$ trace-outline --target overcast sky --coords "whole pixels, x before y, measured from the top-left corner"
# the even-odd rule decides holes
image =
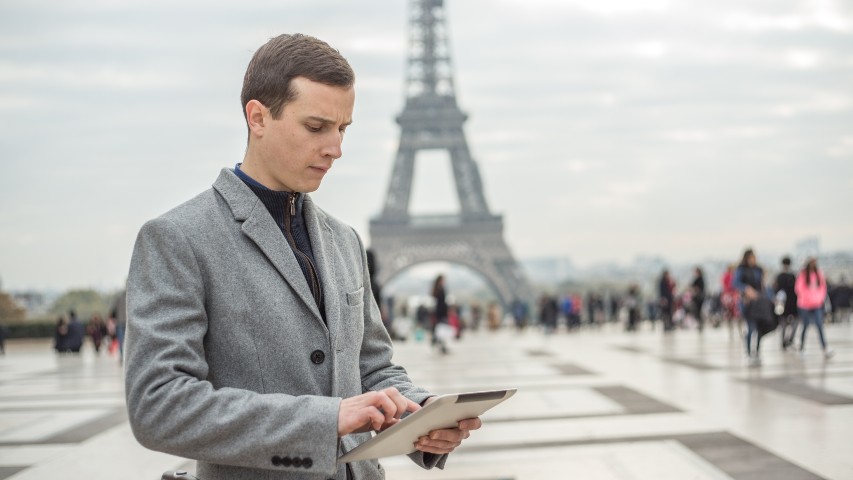
[[[658,254],[675,261],[738,256],[745,245],[782,254],[803,237],[819,236],[823,250],[853,250],[853,3],[826,0],[447,0],[457,99],[470,118],[465,128],[470,149],[480,168],[490,209],[505,216],[506,238],[517,257],[566,256],[581,266],[604,261],[628,262],[638,254]],[[242,160],[246,133],[238,100],[242,76],[252,52],[270,37],[285,32],[306,32],[330,42],[350,60],[357,74],[355,115],[340,158],[314,197],[324,208],[368,237],[368,221],[381,209],[400,132],[392,119],[402,110],[408,7],[403,0],[324,1],[3,0],[0,5],[0,274],[5,289],[91,287],[116,289],[125,278],[135,236],[141,224],[209,187],[221,169]],[[412,213],[446,213],[456,207],[446,156],[425,155],[417,161]]]

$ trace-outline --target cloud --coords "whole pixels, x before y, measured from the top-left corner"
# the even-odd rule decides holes
[[[801,234],[820,235],[826,245],[849,245],[850,231],[832,223],[853,200],[853,158],[850,35],[850,8],[842,2],[703,0],[693,2],[606,0],[448,0],[447,5],[458,104],[470,117],[464,128],[493,212],[505,214],[507,240],[518,256],[567,255],[589,262],[644,252],[702,256],[726,254],[752,242],[759,249],[788,248]],[[208,187],[222,166],[234,165],[244,154],[245,132],[238,101],[243,70],[257,46],[282,31],[302,31],[320,36],[347,55],[357,72],[356,122],[348,133],[343,155],[315,197],[328,211],[367,234],[367,221],[381,209],[400,133],[394,118],[403,108],[408,13],[405,2],[366,1],[218,2],[8,0],[0,5],[0,144],[0,200],[13,211],[20,229],[0,224],[0,239],[27,239],[19,233],[37,231],[57,264],[84,248],[94,267],[61,274],[26,269],[45,257],[36,246],[0,249],[4,285],[40,284],[44,281],[95,283],[107,277],[122,281],[134,235],[141,223]],[[441,187],[424,172],[420,188],[427,198]],[[742,212],[744,191],[755,197],[748,216]],[[803,198],[778,192],[833,192]],[[50,219],[53,231],[37,230]]]

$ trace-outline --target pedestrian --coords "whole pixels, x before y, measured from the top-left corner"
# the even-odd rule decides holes
[[[124,340],[127,322],[127,292],[124,288],[118,295],[115,301],[114,309],[115,327],[115,334],[118,341],[118,357],[119,363],[122,363],[124,354]]]
[[[673,318],[675,303],[675,284],[670,275],[668,269],[664,269],[658,282],[658,295],[659,311],[662,318],[664,328],[664,332],[672,331],[674,327]]]
[[[851,313],[851,307],[853,307],[853,288],[847,281],[846,277],[842,275],[839,280],[838,284],[831,287],[828,293],[830,301],[832,313],[832,323],[839,323],[843,321],[849,321]]]
[[[54,349],[56,352],[61,354],[68,353],[70,350],[68,346],[68,320],[64,315],[60,315],[57,319],[54,335]]]
[[[85,327],[79,320],[74,310],[70,310],[69,313],[68,332],[67,337],[67,344],[68,350],[72,353],[80,353],[85,337]]]
[[[628,312],[628,316],[626,330],[631,332],[636,331],[641,317],[641,302],[639,287],[635,284],[630,284],[625,300],[625,306]]]
[[[433,282],[431,293],[435,303],[433,314],[434,315],[431,329],[432,339],[432,345],[438,348],[443,355],[449,352],[447,343],[456,335],[449,323],[448,313],[449,314],[446,296],[445,284],[443,275],[438,275]]]
[[[547,294],[543,294],[540,299],[540,320],[543,326],[545,335],[549,335],[555,331],[557,327],[557,320],[559,308],[557,302],[556,297]]]
[[[317,38],[298,34],[274,37],[253,55],[244,78],[241,99],[249,140],[242,163],[222,169],[212,188],[142,226],[135,245],[127,284],[127,332],[125,350],[126,393],[129,422],[138,441],[146,447],[197,461],[198,477],[205,480],[294,479],[382,479],[385,473],[375,459],[338,465],[338,457],[371,437],[370,431],[386,428],[435,399],[431,393],[414,385],[403,368],[392,363],[393,347],[372,294],[364,244],[355,230],[323,211],[307,193],[315,191],[341,152],[343,136],[352,119],[355,92],[353,70],[339,52]],[[417,439],[411,459],[423,468],[443,467],[449,454],[482,423],[475,417]]]
[[[100,353],[100,348],[103,340],[106,335],[106,326],[100,314],[94,313],[86,327],[86,331],[92,340],[93,346],[96,354]]]
[[[729,264],[721,279],[721,289],[720,300],[723,314],[723,318],[727,325],[730,338],[734,336],[735,327],[737,327],[738,332],[742,333],[741,326],[741,313],[740,309],[741,301],[740,295],[738,290],[734,285],[734,278],[737,264]]]
[[[738,290],[742,299],[741,312],[747,323],[747,332],[745,338],[746,351],[750,366],[761,366],[760,349],[761,335],[759,331],[759,323],[768,314],[772,316],[772,307],[767,311],[763,308],[767,304],[761,300],[764,295],[764,273],[762,268],[757,265],[756,257],[752,249],[746,249],[743,254],[742,259],[734,274],[733,284]],[[752,349],[752,338],[755,338],[755,347]]]
[[[800,342],[800,353],[804,352],[806,335],[809,325],[814,324],[818,332],[819,339],[824,356],[828,359],[833,356],[833,350],[827,347],[823,326],[824,314],[824,309],[827,293],[826,277],[818,267],[816,258],[808,258],[803,268],[796,279],[795,287],[800,317],[802,321],[802,328]]]
[[[486,312],[486,316],[487,328],[491,331],[497,331],[501,326],[501,314],[502,316],[501,308],[497,302],[492,301],[488,304]]]
[[[798,324],[797,308],[798,310],[797,296],[795,290],[796,277],[791,271],[791,260],[789,256],[784,256],[781,261],[781,271],[778,273],[774,282],[774,292],[781,305],[781,312],[777,312],[779,318],[780,334],[783,350],[789,348],[793,343]]]
[[[699,266],[694,267],[694,274],[690,286],[691,312],[695,319],[696,320],[699,332],[703,332],[704,326],[703,305],[705,301],[706,295],[704,275],[702,268]]]

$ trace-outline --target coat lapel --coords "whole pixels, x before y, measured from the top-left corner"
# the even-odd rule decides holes
[[[314,257],[322,286],[325,305],[326,320],[333,342],[340,319],[341,306],[340,301],[341,295],[338,294],[338,284],[336,280],[343,272],[337,272],[335,267],[336,245],[332,231],[328,224],[324,213],[318,209],[309,196],[305,195],[303,206],[304,215]]]
[[[274,220],[257,196],[230,169],[224,168],[217,179],[213,186],[229,204],[236,221],[242,222],[242,232],[253,241],[296,293],[299,298],[310,308],[317,320],[323,323],[322,318],[299,265],[291,249]]]

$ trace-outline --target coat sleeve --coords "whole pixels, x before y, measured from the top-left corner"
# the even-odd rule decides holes
[[[337,423],[340,399],[331,397],[266,394],[238,388],[216,388],[207,380],[209,367],[205,355],[204,339],[208,329],[205,283],[192,244],[176,224],[162,217],[145,224],[139,233],[132,258],[127,287],[128,320],[126,341],[125,374],[127,405],[130,424],[137,440],[147,448],[211,463],[261,469],[292,470],[308,473],[332,475],[337,469],[336,462],[338,442]],[[278,459],[285,456],[311,460],[296,466],[282,466]]]
[[[426,390],[414,385],[403,367],[393,364],[391,360],[393,351],[390,337],[381,319],[380,311],[370,288],[364,288],[364,335],[360,357],[360,367],[363,392],[381,390],[388,387],[395,387],[406,397],[415,402],[422,405],[432,395]],[[412,460],[421,467],[429,469],[435,467],[443,468],[448,456],[420,452],[416,452],[409,455]],[[370,281],[369,271],[367,267],[367,257],[360,236],[353,230],[361,250],[363,285],[370,286]]]

